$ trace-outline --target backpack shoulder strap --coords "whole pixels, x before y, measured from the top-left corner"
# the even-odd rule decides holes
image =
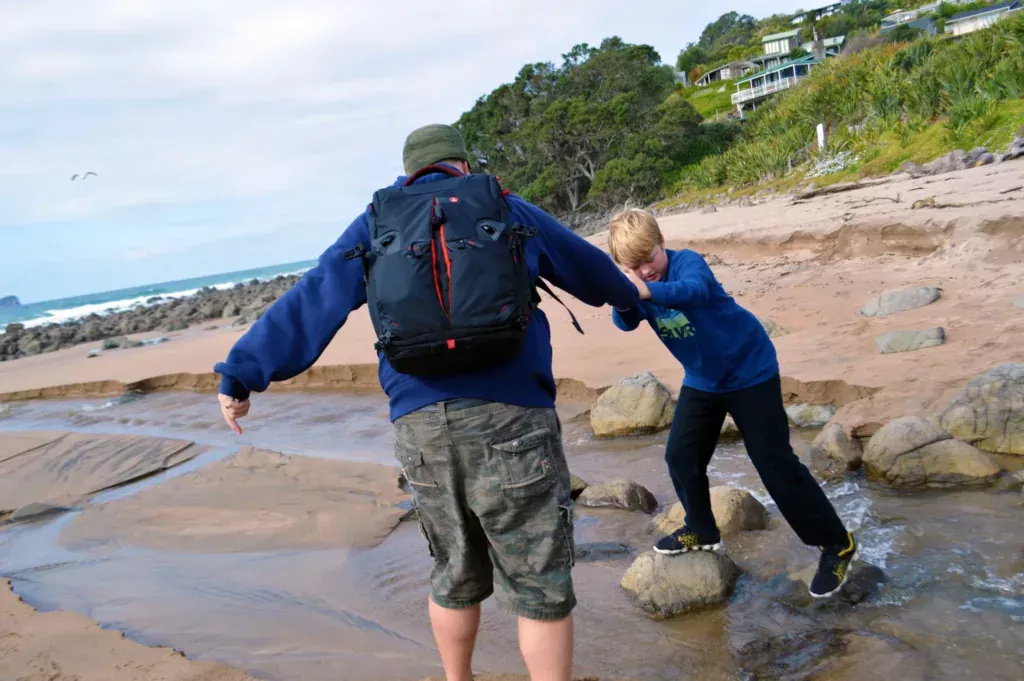
[[[542,278],[538,277],[535,284],[538,289],[542,290],[552,297],[553,299],[564,307],[570,316],[573,325],[580,334],[585,334],[581,326],[572,312],[564,302],[556,295]]]

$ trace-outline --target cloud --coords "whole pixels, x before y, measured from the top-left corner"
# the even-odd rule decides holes
[[[217,240],[224,232],[258,234],[292,223],[336,222],[340,231],[378,188],[400,173],[401,144],[409,129],[428,122],[453,121],[480,96],[512,78],[525,62],[558,60],[576,42],[596,43],[610,35],[655,45],[667,62],[720,11],[668,0],[629,4],[613,0],[495,3],[466,0],[339,3],[335,0],[217,0],[75,0],[0,0],[0,48],[5,64],[0,73],[0,236],[17,230],[20,253],[0,248],[0,290],[23,287],[8,277],[17,262],[51,262],[59,238],[117,264],[129,252],[143,258],[180,243],[182,227],[168,217],[200,207],[205,223],[188,243]],[[736,10],[761,15],[795,8],[795,1],[746,0]],[[263,262],[226,263],[226,269],[274,262],[275,244],[267,242]],[[101,177],[71,184],[70,175],[90,170]],[[154,277],[175,277],[166,257],[155,258],[168,269],[152,272]],[[72,291],[88,283],[67,282]]]

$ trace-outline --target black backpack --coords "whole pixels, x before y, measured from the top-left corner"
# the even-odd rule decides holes
[[[347,252],[345,257],[363,259],[368,307],[377,340],[375,347],[398,373],[426,376],[467,372],[510,361],[519,353],[533,312],[539,303],[538,286],[558,300],[542,280],[531,281],[525,259],[525,240],[535,235],[537,230],[510,221],[510,209],[496,177],[486,174],[463,175],[444,165],[430,165],[409,176],[403,186],[377,190],[369,207],[370,249],[361,245]],[[450,176],[436,181],[412,184],[427,173],[443,173]],[[582,330],[573,316],[573,324],[581,334]]]

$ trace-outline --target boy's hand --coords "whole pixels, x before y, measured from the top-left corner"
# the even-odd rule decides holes
[[[644,281],[631,272],[626,271],[627,278],[636,286],[641,300],[648,300],[652,297],[649,289]]]
[[[224,394],[219,394],[218,398],[220,405],[222,414],[229,427],[237,434],[241,434],[242,430],[236,420],[243,417],[249,413],[250,403],[248,399],[241,401]]]

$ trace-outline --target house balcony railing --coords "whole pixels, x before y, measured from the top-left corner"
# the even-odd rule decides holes
[[[738,105],[751,101],[760,99],[779,91],[787,89],[793,86],[801,77],[795,76],[791,76],[748,89],[739,90],[731,95],[732,105]]]

